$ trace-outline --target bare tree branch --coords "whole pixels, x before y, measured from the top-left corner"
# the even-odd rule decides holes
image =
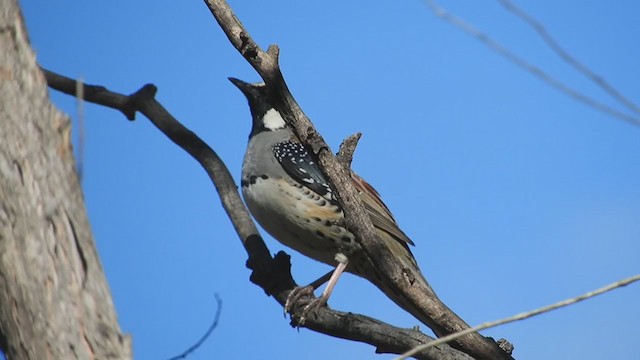
[[[120,330],[112,297],[97,251],[87,214],[80,184],[74,168],[75,161],[72,153],[70,120],[53,106],[48,95],[45,81],[36,62],[18,0],[0,1],[0,241],[0,358],[15,360],[46,359],[81,359],[126,360],[132,357],[130,337]]]
[[[213,182],[220,196],[223,207],[227,213],[248,255],[247,267],[252,269],[251,281],[260,286],[268,295],[272,296],[283,306],[289,294],[296,285],[291,276],[289,257],[286,253],[280,252],[273,257],[263,241],[239,196],[236,185],[226,166],[214,151],[195,134],[181,124],[155,100],[154,96],[157,90],[154,85],[146,85],[132,95],[125,95],[110,91],[106,87],[83,84],[83,95],[85,100],[121,111],[128,119],[133,120],[136,112],[141,112],[171,140],[186,151],[200,163]],[[414,329],[406,329],[398,328],[366,316],[336,311],[325,307],[307,317],[304,327],[335,337],[367,343],[375,346],[377,352],[399,354],[434,339]],[[445,344],[416,354],[415,358],[433,360],[471,360],[471,357]],[[48,85],[54,89],[76,97],[76,81],[43,69]],[[304,309],[302,305],[293,309],[292,318],[294,323],[299,319]]]
[[[233,45],[254,68],[262,78],[280,103],[275,106],[290,125],[303,144],[317,156],[322,169],[334,189],[345,214],[345,221],[348,229],[355,235],[357,240],[369,258],[380,272],[386,285],[393,286],[395,291],[431,320],[427,325],[440,336],[460,331],[469,327],[466,323],[441,302],[431,289],[417,282],[412,284],[408,281],[403,268],[390,251],[378,237],[353,185],[349,173],[336,159],[327,144],[301,109],[290,92],[280,70],[278,59],[279,52],[277,45],[271,45],[265,53],[254,41],[224,0],[204,0],[212,14]],[[495,342],[476,333],[472,333],[456,340],[452,346],[479,359],[510,359],[511,356],[502,351]]]
[[[434,0],[424,0],[425,4],[430,8],[435,15],[480,41],[492,50],[518,66],[538,77],[552,87],[581,102],[586,105],[604,113],[629,123],[633,125],[640,126],[640,118],[624,113],[594,99],[563,83],[536,66],[531,64],[506,48],[478,29],[447,11]]]
[[[169,359],[170,360],[176,360],[185,359],[188,355],[192,353],[200,347],[209,337],[218,325],[222,309],[222,301],[218,294],[215,294],[215,299],[217,304],[215,316],[213,321],[205,333],[196,343],[180,354]]]
[[[434,341],[417,347],[401,355],[395,360],[403,360],[428,347],[442,344],[452,340],[469,332],[482,330],[494,327],[508,323],[526,319],[538,315],[571,305],[576,303],[633,283],[640,280],[640,274],[633,276],[613,283],[573,298],[568,299],[540,308],[528,312],[522,313],[506,318],[481,324],[472,328],[467,329],[463,331],[440,338]]]
[[[615,99],[630,110],[640,115],[640,108],[610,84],[602,77],[594,72],[585,65],[580,62],[571,55],[552,37],[541,23],[509,0],[497,0],[501,5],[518,17],[534,29],[548,46],[564,61],[588,78]]]

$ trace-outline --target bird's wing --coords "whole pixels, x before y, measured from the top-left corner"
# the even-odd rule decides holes
[[[331,187],[318,166],[303,146],[299,143],[292,140],[288,140],[277,144],[273,147],[273,151],[276,158],[287,174],[292,177],[295,181],[322,196],[333,204],[338,205],[336,198]]]
[[[289,140],[275,145],[273,151],[276,158],[287,174],[302,185],[319,194],[336,205],[338,204],[332,189],[324,175],[304,147],[299,143],[293,140]],[[362,200],[365,208],[372,221],[374,227],[387,233],[404,245],[409,244],[414,245],[413,241],[399,228],[393,216],[388,208],[381,199],[379,193],[369,184],[363,179],[353,172],[351,172],[352,181]]]
[[[404,243],[414,245],[413,241],[399,228],[393,216],[388,208],[381,199],[379,194],[372,186],[359,176],[352,171],[351,176],[354,185],[359,194],[367,212],[371,219],[374,226],[379,229],[386,232],[397,240]]]

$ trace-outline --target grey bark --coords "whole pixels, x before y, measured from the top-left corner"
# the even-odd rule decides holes
[[[70,142],[70,123],[68,117],[56,110],[49,101],[46,82],[37,64],[30,46],[23,19],[16,0],[0,0],[0,349],[10,359],[131,359],[130,337],[121,334],[109,289],[100,264],[85,209]]]

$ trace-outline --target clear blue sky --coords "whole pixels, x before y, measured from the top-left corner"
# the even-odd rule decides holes
[[[576,295],[640,272],[640,128],[594,111],[556,91],[435,16],[419,1],[231,2],[237,14],[260,45],[280,44],[282,69],[293,93],[329,143],[336,148],[343,137],[360,130],[364,133],[353,167],[377,187],[407,234],[417,243],[414,253],[425,274],[444,301],[470,324],[497,319]],[[214,292],[225,301],[220,324],[208,342],[189,359],[235,358],[388,359],[389,355],[375,355],[372,347],[291,328],[280,307],[249,280],[245,253],[205,173],[186,153],[171,143],[143,117],[132,123],[115,111],[87,103],[83,185],[88,211],[123,330],[132,335],[136,359],[165,359],[185,350],[206,330],[215,312]],[[61,2],[21,1],[38,62],[49,69],[127,94],[150,82],[159,86],[158,100],[216,150],[237,178],[251,123],[248,108],[242,94],[225,79],[230,75],[252,82],[259,77],[228,42],[202,1],[137,1]],[[517,359],[629,359],[637,355],[640,283],[568,308],[484,333],[515,343]],[[541,21],[569,51],[633,99],[640,102],[639,2],[635,1],[522,1],[517,2]],[[493,1],[443,1],[442,5],[486,31],[515,52],[587,94],[615,105],[604,93],[559,60],[530,29]],[[330,303],[334,308],[374,316],[399,326],[411,327],[418,323],[366,282],[350,275],[341,280]],[[308,283],[329,268],[292,253],[293,273],[298,283]],[[52,92],[53,102],[76,120],[75,99]],[[275,240],[266,238],[272,252],[283,249]]]

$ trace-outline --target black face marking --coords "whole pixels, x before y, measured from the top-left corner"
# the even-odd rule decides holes
[[[273,96],[265,84],[261,83],[252,84],[233,78],[228,78],[232,83],[239,88],[248,100],[253,122],[249,139],[261,132],[274,130],[265,126],[265,116],[273,107]]]
[[[326,235],[321,231],[318,230],[314,233],[318,236],[322,238]]]
[[[324,225],[328,227],[332,226],[332,224],[329,220],[325,220]]]

